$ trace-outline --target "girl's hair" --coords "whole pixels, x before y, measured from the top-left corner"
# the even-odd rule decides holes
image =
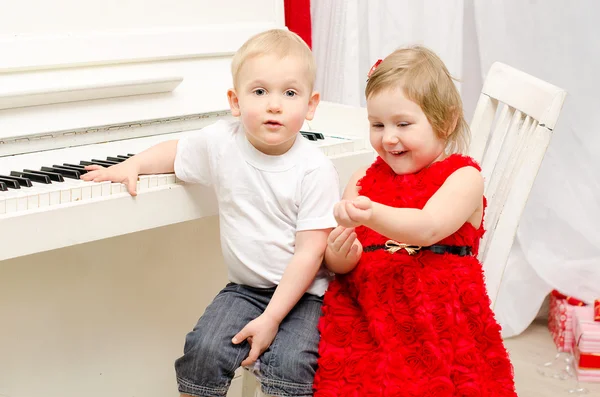
[[[458,152],[467,153],[470,135],[469,127],[464,118],[462,103],[460,96],[451,76],[443,62],[433,51],[421,46],[415,46],[396,50],[381,62],[369,77],[365,91],[366,98],[387,89],[402,88],[406,96],[420,106],[437,135],[446,140],[446,153],[452,153]]]
[[[307,75],[306,76],[311,90],[313,89],[316,72],[316,62],[310,49],[306,43],[297,34],[287,30],[281,29],[272,29],[253,36],[244,43],[234,55],[231,65],[231,69],[234,85],[237,86],[237,82],[239,71],[246,60],[250,59],[257,56],[271,54],[283,58],[290,56],[297,56],[301,62],[305,63]]]

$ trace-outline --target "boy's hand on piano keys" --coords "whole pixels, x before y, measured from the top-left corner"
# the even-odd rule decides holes
[[[89,165],[84,168],[89,171],[81,176],[81,180],[97,182],[108,181],[125,184],[129,193],[133,196],[137,195],[136,191],[139,172],[137,166],[130,161],[126,161],[119,164],[114,165],[107,168],[97,165]]]

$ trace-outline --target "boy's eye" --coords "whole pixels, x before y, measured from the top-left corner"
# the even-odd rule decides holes
[[[261,88],[257,89],[256,88],[253,92],[254,94],[258,96],[262,96],[262,95],[266,94],[266,90],[265,90]]]
[[[376,128],[382,128],[383,126],[383,124],[376,123],[371,125],[373,126],[371,127]]]
[[[284,95],[288,97],[293,97],[297,95],[298,94],[294,91],[292,90],[288,90],[286,91],[285,91]]]

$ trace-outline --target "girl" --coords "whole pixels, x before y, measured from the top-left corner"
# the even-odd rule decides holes
[[[436,396],[516,396],[512,368],[487,296],[481,264],[476,258],[479,242],[484,232],[482,221],[486,202],[483,196],[483,182],[479,166],[472,158],[456,153],[467,149],[468,127],[464,119],[460,97],[444,64],[433,52],[421,47],[396,50],[372,70],[366,88],[367,107],[370,124],[370,140],[379,157],[368,169],[360,169],[352,178],[334,212],[339,225],[329,236],[325,258],[328,268],[338,274],[325,295],[323,313],[319,326],[321,334],[320,357],[315,382],[316,397],[345,396]]]

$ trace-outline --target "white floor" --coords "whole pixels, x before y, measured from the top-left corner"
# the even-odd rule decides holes
[[[515,370],[516,387],[519,397],[558,397],[577,396],[578,394],[569,393],[569,389],[575,388],[576,383],[574,379],[562,380],[545,377],[537,373],[537,366],[553,360],[556,354],[556,350],[545,322],[537,319],[522,335],[504,340],[509,353]],[[581,383],[580,386],[585,387],[589,392],[583,396],[590,397],[600,397],[600,383]]]

